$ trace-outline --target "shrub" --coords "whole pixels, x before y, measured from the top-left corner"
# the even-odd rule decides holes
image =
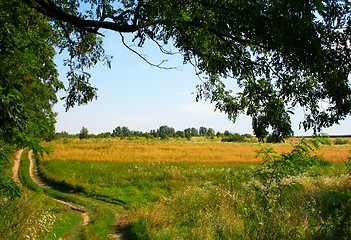
[[[88,129],[84,127],[83,127],[80,132],[79,134],[79,138],[81,139],[85,139],[88,138]]]
[[[318,139],[308,140],[302,139],[300,143],[296,145],[292,151],[287,153],[283,153],[278,155],[273,148],[269,148],[265,147],[257,152],[259,156],[261,153],[263,156],[263,164],[262,168],[256,171],[256,175],[268,189],[273,185],[277,185],[279,188],[283,178],[290,176],[294,176],[298,174],[302,173],[306,171],[313,166],[322,165],[326,164],[325,161],[316,156],[310,153],[320,149],[319,143],[326,144],[330,143],[326,139],[322,138],[316,138]]]
[[[0,142],[1,143],[0,154],[0,196],[6,197],[12,199],[19,197],[21,193],[19,185],[15,182],[13,180],[11,176],[6,171],[9,169],[10,165],[11,154],[14,149],[9,145],[6,144],[2,142]]]
[[[222,138],[222,140],[220,141],[225,142],[244,142],[245,140],[245,136],[243,135],[241,135],[237,133],[230,135],[227,137]]]
[[[169,138],[170,137],[166,134],[165,133],[161,133],[160,136],[160,138],[164,140],[168,140]]]
[[[345,162],[346,168],[349,174],[351,175],[351,150],[350,153],[346,161]]]
[[[344,145],[349,143],[347,139],[343,139],[345,140],[338,138],[337,138],[334,143],[336,145]]]

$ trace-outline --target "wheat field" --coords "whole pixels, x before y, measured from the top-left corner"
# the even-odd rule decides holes
[[[191,141],[179,140],[170,140],[166,141],[158,140],[148,140],[144,139],[134,140],[104,139],[90,139],[86,140],[72,139],[59,139],[49,143],[45,143],[46,146],[51,147],[54,151],[49,156],[45,156],[42,161],[58,160],[81,161],[106,161],[129,162],[188,162],[221,163],[249,163],[260,162],[261,158],[257,156],[255,151],[260,149],[264,146],[273,148],[278,153],[290,151],[293,146],[292,142],[298,141],[293,139],[286,143],[276,144],[240,143],[224,143],[217,140],[213,140],[201,138],[196,138]],[[315,153],[329,161],[346,161],[351,149],[351,145],[340,145],[322,146],[320,151]]]

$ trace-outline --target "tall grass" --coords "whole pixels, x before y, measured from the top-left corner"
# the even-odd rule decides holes
[[[269,146],[274,148],[278,153],[291,151],[292,147],[292,143],[276,144],[236,143],[222,143],[218,141],[213,141],[199,138],[195,141],[175,140],[164,141],[160,140],[129,140],[107,139],[102,140],[90,139],[86,140],[70,139],[61,139],[45,144],[46,146],[52,147],[55,151],[41,161],[59,160],[78,161],[95,161],[138,162],[198,162],[223,163],[227,162],[244,163],[249,163],[260,162],[262,158],[257,158],[255,151],[260,149],[264,146]],[[329,161],[346,161],[350,145],[342,145],[336,146],[324,146],[318,154],[325,159]]]
[[[316,164],[307,164],[303,171],[287,171],[282,167],[279,181],[265,181],[255,173],[263,167],[255,160],[228,160],[230,150],[244,153],[260,147],[248,144],[232,144],[213,142],[204,142],[148,141],[144,140],[132,141],[108,140],[110,141],[74,141],[64,143],[60,141],[51,143],[56,151],[55,155],[40,160],[40,172],[49,181],[67,186],[74,192],[79,192],[89,196],[109,199],[113,202],[123,201],[129,209],[129,224],[124,229],[129,239],[279,239],[347,239],[351,232],[351,177],[341,159],[336,158]],[[349,151],[350,147],[341,147],[330,146],[322,148],[322,154]],[[293,149],[290,144],[273,145],[278,154]],[[90,152],[80,161],[74,154],[86,151]],[[275,164],[268,171],[275,171]]]
[[[47,208],[46,213],[58,211],[55,206],[59,206],[62,210],[59,210],[60,221],[47,227],[42,227],[47,231],[38,236],[36,231],[34,236],[26,234],[24,234],[24,238],[33,239],[57,239],[61,237],[72,239],[109,239],[108,235],[113,232],[113,227],[115,223],[115,214],[118,209],[114,206],[112,206],[89,199],[79,195],[61,192],[54,189],[43,188],[34,183],[29,174],[29,166],[28,151],[25,151],[21,158],[20,173],[21,180],[25,187],[33,191],[28,193],[43,197],[34,204],[32,201],[28,203],[28,210],[33,212]],[[84,206],[92,222],[86,226],[83,226],[83,220],[79,213],[56,201],[52,198],[58,199],[77,205]],[[47,215],[41,221],[41,216],[35,215],[31,219],[28,229],[36,229],[31,226],[35,223],[39,223],[39,225],[47,222]],[[27,213],[27,209],[21,209],[24,206],[20,205],[20,211]],[[45,208],[39,206],[41,204],[45,204]],[[17,211],[14,216],[18,215],[21,216]],[[52,203],[48,205],[46,202]]]

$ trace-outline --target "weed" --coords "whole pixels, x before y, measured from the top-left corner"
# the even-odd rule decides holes
[[[193,142],[170,140],[140,140],[113,140],[101,141],[89,140],[76,141],[72,140],[63,148],[60,142],[52,142],[52,146],[57,145],[56,154],[40,159],[40,170],[44,177],[53,182],[63,182],[74,191],[96,198],[111,202],[123,201],[124,205],[130,209],[130,222],[124,229],[126,239],[299,239],[332,239],[342,238],[350,234],[350,196],[351,176],[344,173],[346,167],[336,161],[337,157],[327,158],[335,152],[335,146],[326,146],[321,150],[322,154],[316,151],[319,147],[316,141],[303,141],[295,147],[286,144],[272,145],[265,145],[261,153],[264,165],[259,166],[257,162],[262,159],[250,160],[251,152],[258,149],[258,145],[211,142]],[[108,209],[99,209],[98,213],[108,215]],[[96,238],[101,238],[103,231],[96,230]],[[93,236],[88,227],[82,234]],[[341,146],[337,149],[344,153],[349,148]],[[234,162],[248,162],[251,164],[239,164]]]

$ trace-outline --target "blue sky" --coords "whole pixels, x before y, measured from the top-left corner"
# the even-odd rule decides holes
[[[98,99],[84,106],[77,106],[65,113],[62,100],[53,108],[58,114],[56,128],[57,132],[66,131],[70,133],[78,133],[82,127],[87,127],[90,133],[112,132],[116,126],[126,126],[130,129],[147,132],[163,125],[167,125],[179,131],[189,127],[198,127],[202,126],[209,127],[222,132],[226,130],[232,132],[252,134],[251,123],[251,118],[243,115],[239,117],[235,123],[229,121],[226,115],[218,111],[214,112],[214,104],[204,101],[196,102],[194,91],[201,82],[195,74],[194,66],[188,65],[182,65],[182,59],[181,55],[167,56],[160,54],[158,49],[154,46],[147,44],[141,51],[150,61],[157,64],[163,60],[168,59],[167,66],[178,66],[178,70],[164,70],[152,67],[135,54],[131,52],[122,45],[119,34],[105,31],[104,44],[106,53],[113,56],[112,69],[108,68],[99,63],[95,68],[90,70],[92,85],[98,89]],[[323,131],[326,133],[336,135],[351,134],[351,119],[349,118],[338,125]],[[308,135],[312,132],[305,133],[297,127],[304,116],[298,108],[292,118],[293,129],[296,135]],[[64,55],[58,55],[55,60],[59,70],[60,78],[65,82],[66,70],[63,64]],[[233,87],[235,93],[235,84]]]

